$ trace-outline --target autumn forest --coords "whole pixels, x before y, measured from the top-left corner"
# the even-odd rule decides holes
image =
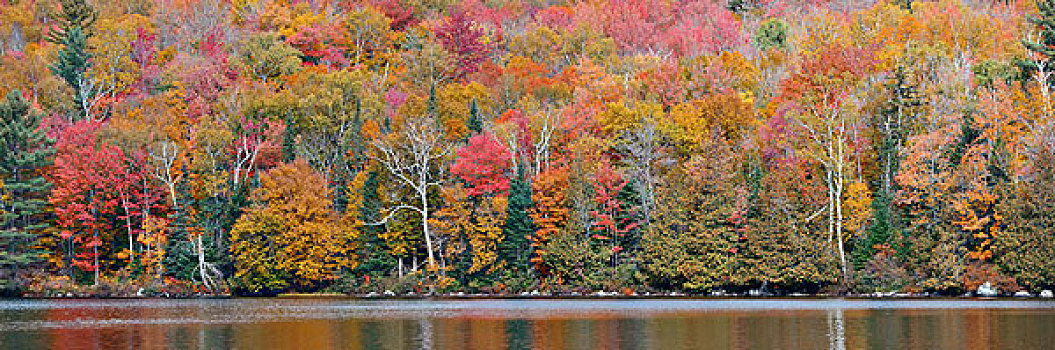
[[[581,0],[345,0],[0,0],[0,287],[5,295],[273,295],[283,293],[589,293],[603,290],[624,293],[850,293],[896,292],[960,295],[988,282],[1003,293],[1055,288],[1055,124],[1051,92],[1055,85],[1055,0]]]

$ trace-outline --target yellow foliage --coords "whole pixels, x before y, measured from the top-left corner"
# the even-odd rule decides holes
[[[234,257],[236,270],[235,277],[246,287],[255,292],[266,290],[282,290],[286,288],[309,289],[337,278],[341,270],[353,268],[356,263],[352,253],[355,247],[355,234],[345,222],[341,221],[331,207],[332,202],[323,179],[301,159],[291,164],[285,164],[269,171],[261,177],[261,186],[253,192],[252,199],[256,204],[239,218],[231,232],[231,250]]]
[[[164,267],[163,263],[166,252],[164,251],[167,244],[167,237],[166,233],[169,221],[167,219],[159,217],[149,217],[144,220],[143,227],[145,232],[137,236],[138,240],[144,247],[140,257],[141,263],[146,269],[145,274],[154,278],[160,281],[164,272]]]
[[[359,6],[348,13],[344,25],[347,30],[344,46],[347,46],[352,59],[351,65],[361,64],[370,67],[380,67],[389,61],[392,47],[397,35],[390,28],[391,19],[372,6]]]
[[[848,238],[856,235],[860,235],[869,222],[872,216],[872,205],[873,199],[872,194],[868,187],[863,181],[856,180],[849,183],[845,191],[842,205],[847,214],[845,220],[845,226],[849,232]]]
[[[659,103],[653,102],[632,101],[628,103],[622,103],[618,102],[608,103],[605,110],[599,113],[597,117],[603,132],[607,135],[618,136],[625,132],[636,129],[646,123],[655,123],[663,114],[662,107]]]
[[[318,67],[314,69],[306,69],[288,78],[286,84],[291,92],[290,96],[296,99],[296,104],[300,114],[305,117],[309,125],[300,125],[333,131],[345,126],[354,118],[358,100],[360,111],[360,117],[365,119],[370,116],[377,116],[383,114],[383,104],[375,87],[375,81],[380,78],[368,70],[358,69],[327,72]]]
[[[531,210],[529,214],[537,228],[535,235],[531,237],[531,244],[535,252],[531,260],[536,265],[536,269],[541,270],[544,262],[538,258],[542,255],[542,249],[552,236],[561,233],[567,223],[570,213],[567,191],[569,184],[569,172],[567,168],[552,168],[547,171],[533,177],[531,182],[532,190],[532,199],[535,205]]]
[[[141,15],[133,14],[131,15],[124,15],[117,18],[102,18],[95,24],[95,35],[88,38],[87,43],[93,62],[88,72],[89,76],[102,85],[103,92],[118,94],[127,92],[133,85],[140,74],[138,64],[132,60],[132,43],[136,38],[136,29],[143,28],[150,31],[152,26],[149,19]]]
[[[662,128],[686,151],[697,150],[704,142],[704,138],[709,138],[715,129],[723,136],[728,139],[736,140],[740,138],[743,130],[751,128],[756,122],[753,105],[749,96],[733,93],[731,94],[710,94],[703,97],[676,105],[670,112],[670,123]]]
[[[467,122],[469,117],[470,102],[475,98],[482,121],[491,119],[485,117],[493,115],[490,94],[487,88],[475,81],[467,84],[455,83],[447,85],[437,91],[437,100],[438,119],[443,126],[448,139],[454,140],[467,138],[468,134]]]
[[[432,223],[447,243],[442,251],[450,260],[467,253],[470,257],[471,265],[467,273],[493,273],[503,266],[504,262],[498,260],[498,245],[503,239],[502,226],[506,218],[508,201],[506,197],[470,197],[464,187],[458,185],[453,187],[445,188],[443,193],[448,206],[440,210]]]

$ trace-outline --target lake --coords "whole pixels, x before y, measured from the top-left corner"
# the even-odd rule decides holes
[[[213,300],[0,300],[0,349],[793,349],[1055,349],[1055,300],[983,300],[725,299],[518,300],[389,300],[217,299]]]

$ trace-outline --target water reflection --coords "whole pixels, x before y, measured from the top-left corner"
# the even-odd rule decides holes
[[[889,302],[805,300],[783,301],[433,301],[324,301],[239,299],[215,301],[0,301],[0,349],[476,349],[841,349],[1016,349],[1051,348],[1055,342],[1055,302],[997,302],[965,303],[961,301]]]
[[[829,343],[829,349],[834,350],[845,350],[845,330],[843,318],[843,309],[827,310],[828,331]]]

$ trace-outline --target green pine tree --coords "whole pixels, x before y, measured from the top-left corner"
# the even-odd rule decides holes
[[[482,122],[480,118],[476,99],[472,98],[470,102],[469,109],[469,118],[467,121],[467,127],[471,134],[478,134],[482,132]]]
[[[85,0],[59,0],[59,5],[57,11],[50,14],[49,18],[55,25],[47,34],[46,39],[53,43],[62,44],[70,32],[75,28],[79,28],[87,37],[92,35],[90,30],[97,19],[97,11]]]
[[[508,214],[503,229],[504,238],[499,245],[499,251],[503,259],[516,271],[525,271],[529,269],[529,262],[531,250],[527,237],[535,233],[535,226],[529,214],[529,210],[534,206],[531,196],[531,188],[527,178],[523,162],[518,162],[517,173],[511,184],[508,202]]]
[[[897,238],[899,213],[892,201],[898,188],[894,179],[900,166],[900,156],[905,137],[906,130],[910,128],[909,123],[916,119],[918,108],[924,104],[920,98],[917,85],[912,83],[904,67],[900,64],[895,68],[893,78],[886,86],[890,95],[876,122],[879,135],[883,138],[876,143],[879,145],[877,159],[882,171],[878,180],[879,184],[875,188],[875,198],[872,203],[873,208],[871,222],[867,230],[867,234],[856,242],[851,256],[855,264],[859,269],[876,254],[876,245],[896,245],[900,242],[893,241]]]
[[[87,112],[82,107],[86,101],[92,98],[92,93],[88,92],[83,89],[91,56],[86,49],[86,41],[87,37],[84,33],[82,28],[75,26],[66,31],[60,42],[62,46],[58,53],[58,58],[56,62],[48,67],[51,72],[62,79],[72,88],[73,94],[74,109],[77,110],[80,118],[87,118]]]
[[[359,169],[362,163],[365,159],[365,142],[362,136],[362,130],[364,123],[362,118],[361,99],[356,97],[355,109],[351,123],[351,127],[352,131],[349,136],[351,140],[350,142],[351,150],[353,156],[351,160],[354,168]]]
[[[385,242],[380,235],[386,227],[377,225],[362,226],[360,235],[361,245],[359,263],[356,267],[356,274],[378,277],[385,275],[396,267],[395,257],[387,253]],[[382,205],[379,192],[380,181],[378,171],[371,171],[362,188],[363,204],[360,213],[360,221],[371,223],[380,221],[382,217],[381,213]]]
[[[1040,29],[1040,36],[1037,42],[1033,42],[1025,40],[1021,41],[1028,50],[1038,53],[1041,58],[1036,60],[1025,60],[1018,63],[1023,72],[1022,78],[1027,79],[1043,65],[1046,71],[1055,71],[1055,0],[1040,0],[1036,2],[1039,11],[1038,16],[1027,16],[1028,22]],[[1048,81],[1048,84],[1055,86],[1055,81]]]
[[[282,158],[283,162],[293,162],[296,157],[295,147],[297,132],[294,117],[291,112],[286,119],[285,123],[285,127],[282,134],[282,139],[283,137],[281,152],[282,150]]]
[[[438,109],[438,102],[436,89],[435,84],[430,85],[429,96],[427,102],[427,113],[429,117],[436,118],[439,116]]]
[[[46,228],[45,211],[50,185],[40,170],[50,166],[54,152],[53,143],[40,128],[42,115],[31,111],[28,103],[17,90],[9,93],[5,101],[0,104],[0,149],[4,150],[0,155],[0,194],[0,291],[17,289],[20,283],[17,273],[42,260],[42,251],[37,249],[42,229]]]
[[[220,249],[227,242],[215,242],[222,237],[215,232],[230,232],[234,220],[248,203],[244,196],[249,186],[243,186],[234,193],[229,205],[225,208],[213,198],[197,198],[193,196],[192,181],[185,177],[176,184],[177,193],[176,202],[169,214],[170,220],[165,257],[163,263],[166,275],[180,280],[201,282],[197,249],[191,239],[197,234],[201,234],[205,261],[218,265],[221,272],[228,274],[232,272],[225,249]],[[187,174],[189,170],[184,167],[182,171]]]

